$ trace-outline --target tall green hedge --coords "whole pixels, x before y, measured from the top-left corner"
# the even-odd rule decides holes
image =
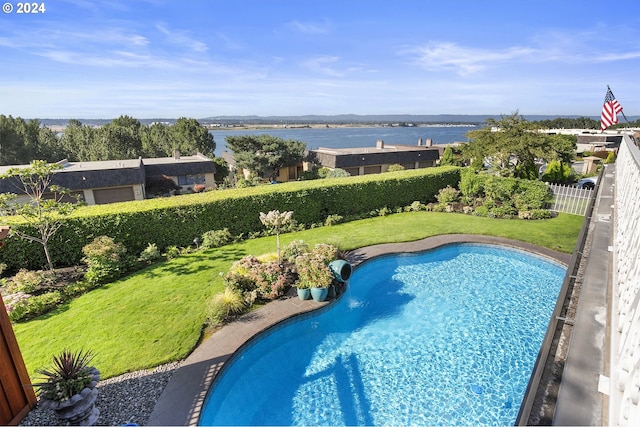
[[[82,247],[101,235],[106,235],[123,244],[131,254],[138,255],[150,242],[162,249],[174,245],[179,247],[191,245],[194,239],[207,231],[228,228],[234,236],[264,230],[259,218],[259,213],[276,209],[293,211],[295,221],[307,225],[324,221],[328,215],[335,214],[350,218],[384,207],[394,208],[408,205],[417,200],[425,203],[434,201],[438,191],[448,185],[457,187],[460,179],[460,169],[455,167],[435,168],[400,171],[374,175],[296,182],[239,189],[222,190],[167,198],[82,207],[65,219],[63,225],[50,242],[50,249],[54,262],[57,267],[80,264],[82,256]],[[10,236],[0,251],[0,259],[11,271],[25,266],[32,269],[42,268],[45,263],[42,246]],[[23,228],[27,226],[13,218],[4,218],[13,228]]]

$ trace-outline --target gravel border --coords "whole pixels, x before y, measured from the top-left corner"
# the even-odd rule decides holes
[[[97,386],[99,390],[96,406],[100,411],[100,415],[96,425],[123,425],[129,423],[134,423],[141,426],[146,424],[157,400],[181,362],[172,362],[152,369],[137,371],[100,381]],[[55,416],[53,411],[42,409],[39,405],[33,409],[29,413],[19,425],[24,426],[51,426],[62,425]]]

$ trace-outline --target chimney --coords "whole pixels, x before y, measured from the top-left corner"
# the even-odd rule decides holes
[[[427,147],[431,147],[432,145],[432,140],[431,138],[427,138],[426,141],[426,145]]]
[[[422,146],[423,141],[421,137],[420,139],[419,137],[417,145],[420,146]]]
[[[379,149],[383,149],[384,147],[384,141],[382,139],[378,139],[380,140],[377,140],[376,144],[376,148]]]
[[[180,158],[180,153],[178,149],[174,149],[173,155],[174,159],[179,160]]]

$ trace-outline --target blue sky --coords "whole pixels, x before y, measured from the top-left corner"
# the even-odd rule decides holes
[[[238,115],[368,114],[508,114],[599,115],[608,83],[628,115],[640,115],[640,1],[516,0],[392,0],[147,0],[46,0],[44,14],[17,14],[17,1],[0,0],[14,7],[12,13],[0,13],[0,114],[32,118],[112,118],[125,114],[141,119]]]

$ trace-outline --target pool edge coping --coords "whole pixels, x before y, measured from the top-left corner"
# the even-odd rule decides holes
[[[298,299],[294,291],[288,293],[286,297],[271,302],[257,310],[246,314],[222,327],[199,345],[180,365],[158,399],[146,425],[197,425],[209,389],[218,373],[229,359],[250,339],[277,324],[295,316],[322,308],[331,302],[318,303],[311,300],[303,301]],[[361,248],[348,252],[348,260],[355,265],[379,256],[395,253],[409,253],[425,251],[449,244],[462,243],[487,243],[516,248],[552,259],[567,266],[572,255],[520,241],[492,236],[467,234],[446,234],[410,242],[381,244]]]

